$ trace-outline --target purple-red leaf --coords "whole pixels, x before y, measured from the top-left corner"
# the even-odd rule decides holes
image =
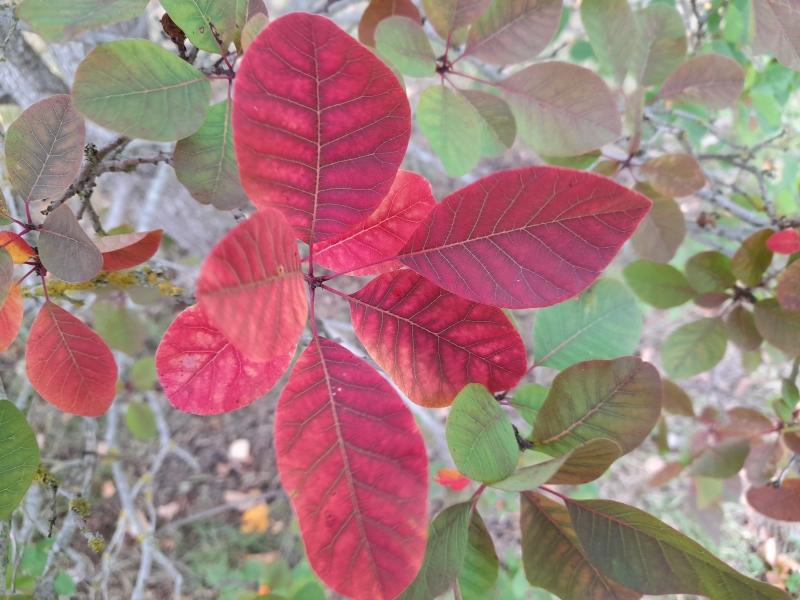
[[[783,521],[800,521],[800,479],[794,478],[784,479],[779,486],[772,483],[759,487],[750,488],[746,495],[748,503],[759,512],[770,518]]]
[[[96,244],[102,253],[103,263],[103,271],[117,271],[132,268],[152,258],[158,250],[163,234],[163,229],[149,231],[107,236],[97,239]]]
[[[411,235],[436,204],[430,185],[424,177],[407,171],[399,171],[392,187],[375,212],[351,231],[315,245],[314,250],[314,262],[335,271],[347,272],[353,275],[370,275],[383,273],[403,267],[399,262],[386,260],[397,254]]]
[[[404,156],[410,134],[410,110],[405,91],[389,68],[371,52],[325,17],[293,12],[272,22],[251,44],[237,73],[233,109],[233,132],[242,185],[256,207],[274,206],[282,211],[303,241],[314,242],[346,232],[373,212],[388,191]]]
[[[156,354],[156,364],[159,380],[167,397],[175,408],[190,413],[204,415],[225,413],[248,405],[268,392],[286,370],[289,365],[293,352],[266,362],[256,362],[245,357],[209,321],[199,306],[195,305],[181,312],[164,334]]]
[[[745,76],[743,68],[734,60],[718,53],[693,57],[681,65],[669,76],[659,92],[658,98],[702,103],[713,109],[720,109],[735,103],[742,91]]]
[[[310,563],[325,583],[339,593],[356,599],[373,600],[395,598],[411,583],[421,565],[425,551],[427,522],[427,459],[423,441],[412,415],[389,383],[363,361],[339,345],[326,339],[316,338],[299,359],[279,400],[275,420],[275,445],[281,481],[296,511]]]
[[[437,205],[397,256],[403,263],[447,290],[477,302],[511,308],[529,308],[547,306],[566,300],[588,287],[615,256],[624,242],[631,236],[651,205],[647,198],[606,178],[588,173],[552,167],[532,167],[493,174],[457,191]]]
[[[117,367],[111,351],[103,340],[85,324],[62,308],[48,301],[42,307],[31,327],[26,350],[27,374],[33,388],[47,401],[63,411],[82,416],[94,417],[105,414],[116,395]]]
[[[493,392],[511,389],[527,370],[525,346],[519,334],[501,309],[473,302],[447,292],[412,271],[404,270],[382,275],[349,297],[353,325],[356,333],[370,354],[411,400],[423,406],[437,407],[450,405],[460,390],[468,383],[480,383]]]
[[[280,212],[272,209],[266,209],[258,212],[232,230],[214,247],[203,265],[198,283],[197,294],[201,306],[209,320],[244,356],[258,362],[264,362],[290,354],[295,347],[307,319],[307,298],[294,233]]]

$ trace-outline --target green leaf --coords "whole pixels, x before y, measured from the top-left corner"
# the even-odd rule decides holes
[[[60,596],[72,597],[76,593],[77,588],[73,579],[64,571],[59,570],[54,580],[53,585],[54,591]]]
[[[192,135],[179,141],[176,145],[173,160],[173,165],[177,178],[189,191],[196,200],[204,204],[211,204],[221,210],[226,210],[246,206],[249,201],[241,186],[233,143],[231,120],[231,105],[228,100],[210,107],[206,118],[201,127]]]
[[[790,356],[800,355],[800,312],[783,310],[775,299],[770,299],[757,302],[754,311],[755,323],[759,333],[768,342]]]
[[[0,519],[4,520],[8,518],[21,501],[31,484],[34,476],[39,466],[39,451],[34,432],[27,422],[24,415],[9,400],[0,400]]]
[[[130,381],[136,391],[149,391],[153,389],[157,380],[157,375],[154,358],[151,356],[138,359],[132,366],[130,372]]]
[[[456,466],[461,473],[473,480],[484,482],[500,481],[514,472],[519,456],[519,450],[512,424],[495,398],[486,388],[479,384],[469,384],[459,392],[450,410],[446,426],[446,440]]]
[[[773,253],[766,247],[766,242],[775,231],[771,229],[765,229],[756,232],[743,241],[741,245],[734,255],[731,262],[731,270],[737,279],[749,287],[756,287],[761,281],[764,273],[772,261]]]
[[[502,480],[492,483],[491,487],[510,492],[520,492],[534,490],[548,481],[555,475],[570,456],[571,451],[559,457],[519,468],[514,473]]]
[[[593,359],[608,359],[631,354],[636,350],[642,334],[643,318],[635,298],[624,284],[604,278],[576,298],[538,311],[534,325],[535,363],[539,365],[562,369],[584,360]]]
[[[75,106],[82,114],[103,126],[128,136],[158,141],[170,141],[184,138],[198,130],[205,120],[211,93],[210,83],[199,70],[154,43],[144,40],[119,40],[100,45],[85,58],[77,70],[72,93]]]
[[[481,145],[475,141],[481,136],[481,126],[478,114],[471,104],[460,95],[447,88],[440,86],[430,86],[422,94],[418,102],[416,116],[420,129],[441,161],[448,175],[458,178],[470,171],[481,157]]]
[[[657,371],[653,366],[634,357],[625,357],[610,361],[588,361],[571,366],[558,374],[554,380],[546,402],[538,414],[532,440],[543,448],[537,448],[550,454],[563,453],[595,438],[604,438],[616,441],[626,453],[638,446],[647,436],[659,418],[661,407],[661,382]]]
[[[449,507],[437,515],[431,524],[422,567],[412,583],[400,596],[400,600],[428,600],[446,592],[454,583],[464,562],[468,549],[471,503],[466,502]]]
[[[667,77],[684,59],[687,49],[685,26],[680,14],[674,7],[661,3],[650,5],[637,13],[639,35],[637,45],[641,45],[640,51],[634,53],[632,57],[632,71],[643,85],[656,85],[662,83]]]
[[[172,19],[184,32],[193,45],[202,50],[217,54],[221,54],[220,46],[215,39],[211,27],[212,23],[219,34],[225,49],[235,39],[236,31],[236,16],[235,3],[230,0],[161,0],[161,4]]]
[[[689,259],[685,266],[686,277],[692,287],[700,294],[707,294],[717,292],[723,292],[735,285],[736,279],[731,270],[731,261],[728,257],[717,251],[707,251],[696,254]]]
[[[757,350],[762,343],[763,339],[756,326],[753,314],[740,304],[733,308],[726,319],[726,328],[728,339],[743,350],[748,351],[752,351]]]
[[[444,39],[477,20],[490,4],[492,0],[423,0],[425,14],[438,34]],[[453,38],[458,37],[453,34]]]
[[[467,552],[458,577],[458,584],[463,600],[482,600],[488,597],[489,593],[494,587],[497,580],[499,569],[499,562],[491,536],[483,520],[476,509],[472,514],[469,526]]]
[[[11,223],[9,211],[7,201],[4,192],[0,188],[0,225],[6,225]],[[6,139],[6,147],[7,145],[7,137]]]
[[[608,577],[644,594],[695,594],[719,600],[788,600],[786,593],[770,585],[743,576],[715,557],[694,541],[645,512],[618,502],[607,500],[568,501],[567,506],[574,529],[591,562]]]
[[[570,521],[569,513],[565,507],[539,494],[525,492],[521,497],[520,527],[521,531],[522,560],[525,574],[531,585],[543,588],[557,595],[563,600],[584,600],[588,599],[617,600],[637,600],[641,595],[623,587],[603,575],[589,560],[578,539]]]
[[[614,462],[623,454],[623,450],[618,442],[605,438],[594,438],[570,452],[559,470],[547,482],[552,484],[577,485],[591,482],[603,475]]]
[[[376,47],[381,56],[385,58],[403,74],[414,77],[427,77],[435,75],[436,63],[436,57],[425,32],[419,23],[405,16],[391,16],[379,22],[375,32]]]
[[[635,47],[631,49],[631,42],[637,39],[636,20],[627,0],[582,0],[580,7],[580,16],[593,50],[600,63],[610,68],[616,82],[621,83],[624,79],[634,54],[639,50]]]
[[[726,350],[727,340],[725,325],[721,318],[715,317],[701,319],[685,324],[669,335],[662,347],[662,360],[664,368],[671,377],[678,379],[689,378],[711,369],[723,359]]]
[[[130,355],[135,355],[143,349],[146,335],[145,326],[138,314],[122,305],[106,301],[96,301],[92,307],[92,312],[94,328],[112,349],[118,350]]]
[[[65,42],[84,32],[135,18],[144,13],[148,0],[26,0],[17,7],[17,16],[28,23],[31,29],[49,42]]]
[[[625,267],[623,274],[625,281],[642,301],[655,307],[665,309],[681,305],[695,297],[695,292],[684,275],[678,270],[670,265],[646,260],[638,260]]]
[[[240,39],[242,49],[246,51],[260,32],[264,30],[269,23],[269,18],[266,14],[260,13],[256,13],[249,19],[245,23],[241,29]]]
[[[663,393],[662,402],[663,409],[667,412],[672,414],[690,417],[695,415],[692,401],[690,397],[679,385],[672,381],[667,379],[662,379],[662,389]]]
[[[157,435],[157,425],[155,416],[152,410],[148,404],[143,402],[132,402],[127,407],[125,415],[126,424],[133,437],[141,441],[149,441],[155,439]]]
[[[545,401],[548,393],[548,389],[538,384],[533,383],[520,385],[513,391],[513,397],[509,399],[509,403],[531,426],[535,422],[538,412]]]
[[[750,451],[750,445],[747,440],[737,439],[723,441],[715,446],[706,448],[692,463],[689,472],[692,476],[725,479],[734,476],[742,469]]]
[[[685,237],[686,228],[684,216],[677,202],[672,198],[660,194],[645,184],[640,184],[636,189],[649,197],[653,202],[651,209],[642,221],[631,239],[631,243],[634,249],[641,258],[657,262],[665,263],[671,260]]]
[[[469,101],[478,114],[481,126],[481,151],[484,156],[498,156],[512,147],[516,137],[516,120],[507,102],[498,96],[481,90],[461,90],[461,94]]]

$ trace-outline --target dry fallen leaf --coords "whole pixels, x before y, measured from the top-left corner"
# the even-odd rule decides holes
[[[265,533],[269,525],[269,508],[267,504],[263,502],[244,511],[241,518],[240,530],[242,534],[255,533]]]

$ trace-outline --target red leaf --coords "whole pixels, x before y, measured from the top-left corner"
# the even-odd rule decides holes
[[[0,231],[0,246],[9,252],[13,261],[18,264],[23,263],[35,255],[35,251],[22,237],[15,233],[10,231]]]
[[[288,367],[294,352],[263,363],[252,361],[241,354],[209,321],[197,304],[181,312],[167,330],[156,352],[156,366],[160,382],[166,395],[174,407],[185,412],[202,415],[220,414],[244,407],[265,394],[271,389]]]
[[[27,374],[32,386],[44,399],[63,411],[73,414],[90,417],[100,416],[107,411],[116,395],[117,367],[110,349],[98,335],[76,317],[48,300],[42,307],[31,328],[26,351]]]
[[[151,231],[116,235],[103,237],[97,240],[96,244],[102,253],[103,261],[103,271],[109,272],[129,269],[147,261],[155,255],[159,248],[163,234],[163,230],[159,229]]]
[[[572,297],[590,285],[615,256],[624,242],[631,236],[651,205],[647,198],[598,175],[553,167],[532,167],[493,174],[459,190],[442,201],[415,232],[398,257],[403,263],[447,290],[476,302],[511,308],[532,308],[552,305]]]
[[[197,295],[204,312],[212,324],[246,357],[259,362],[265,362],[292,353],[306,322],[308,309],[305,288],[294,234],[283,216],[277,210],[267,209],[257,213],[233,229],[214,247],[203,265],[198,282]]]
[[[774,234],[767,240],[766,244],[768,249],[775,253],[782,254],[792,254],[796,252],[800,252],[800,233],[794,229],[785,229]]]
[[[0,310],[0,352],[7,350],[15,340],[21,327],[23,316],[23,300],[19,284],[14,284],[9,289],[8,294]]]
[[[397,254],[411,235],[436,204],[430,185],[424,177],[407,171],[399,171],[391,189],[373,214],[346,234],[329,239],[314,246],[314,262],[335,271],[347,272],[353,275],[370,275],[383,273],[403,267],[398,261],[386,261]]]
[[[391,71],[371,52],[325,17],[302,13],[293,13],[273,21],[254,41],[246,53],[236,77],[233,112],[234,139],[243,187],[257,207],[273,206],[283,211],[303,242],[318,241],[345,232],[372,213],[389,190],[405,152],[410,134],[410,110],[405,91]]]
[[[412,271],[405,270],[382,275],[348,298],[355,332],[373,358],[415,403],[429,407],[438,407],[450,405],[458,393],[467,383],[481,383],[493,392],[512,388],[527,370],[526,352],[522,338],[501,309],[476,303],[447,292]]]
[[[784,521],[800,521],[800,479],[790,478],[783,481],[779,487],[770,483],[760,487],[748,489],[746,496],[749,504],[760,513],[773,519]]]
[[[442,486],[457,492],[462,490],[468,486],[472,480],[461,474],[457,469],[443,468],[438,470],[434,480],[437,483]]]
[[[411,583],[421,565],[425,551],[427,523],[427,459],[423,440],[411,414],[387,381],[356,356],[332,341],[316,338],[299,359],[279,400],[275,420],[275,445],[281,481],[296,511],[310,563],[322,579],[338,593],[358,599],[394,598]]]

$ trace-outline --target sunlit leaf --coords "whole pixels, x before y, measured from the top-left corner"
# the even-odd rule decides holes
[[[652,200],[653,205],[650,211],[642,221],[631,239],[631,243],[634,249],[641,258],[657,262],[667,262],[671,260],[684,239],[686,231],[685,219],[679,205],[673,198],[661,195],[647,185],[637,186],[637,190],[648,196]]]
[[[492,0],[423,0],[425,14],[438,34],[445,39],[454,31],[471,24],[477,20],[491,4]]]
[[[588,69],[568,63],[552,61],[535,64],[520,70],[498,84],[504,90],[517,118],[519,134],[527,144],[539,153],[555,156],[575,156],[594,150],[617,139],[621,132],[621,122],[614,97],[602,79]]]
[[[449,405],[467,383],[482,383],[492,392],[511,389],[527,370],[526,351],[521,337],[501,309],[472,302],[444,290],[408,269],[381,275],[349,298],[354,331],[374,360],[388,373],[401,390],[416,403],[431,407]]]
[[[374,36],[377,49],[381,56],[386,59],[404,75],[416,77],[427,77],[435,75],[436,57],[426,34],[419,22],[413,19],[403,16],[389,16],[381,21],[376,28]]]
[[[9,400],[0,400],[0,458],[0,519],[7,520],[22,500],[31,484],[39,465],[39,450],[34,433],[22,412]]]
[[[499,569],[499,562],[491,535],[477,510],[473,510],[470,520],[467,551],[458,576],[458,586],[463,600],[484,600],[494,587],[497,580]]]
[[[638,260],[625,267],[623,274],[626,282],[640,299],[646,303],[656,307],[664,309],[678,306],[687,302],[697,294],[682,273],[671,265],[644,260]]]
[[[243,355],[209,321],[199,306],[195,305],[181,312],[167,330],[160,343],[156,355],[156,365],[158,377],[165,394],[175,408],[189,413],[205,415],[229,412],[248,405],[268,392],[286,370],[294,353],[292,348],[286,354],[265,362],[256,362]]]
[[[748,489],[746,495],[748,503],[759,512],[770,518],[782,521],[800,521],[800,479],[794,478],[786,478],[780,484],[770,483],[763,486]]]
[[[577,537],[570,521],[569,514],[565,507],[539,494],[525,493],[520,496],[521,508],[520,521],[523,568],[528,581],[535,586],[543,588],[557,595],[564,600],[584,600],[588,598],[600,600],[637,600],[641,595],[625,588],[606,577],[590,562]]]
[[[148,0],[25,0],[16,8],[17,16],[28,23],[31,29],[50,42],[66,42],[84,32],[135,18],[144,13]]]
[[[19,284],[13,284],[10,288],[6,298],[0,309],[0,352],[7,350],[16,339],[21,328],[23,316],[23,302],[21,290]]]
[[[662,389],[663,393],[662,400],[662,405],[664,410],[672,414],[693,417],[695,416],[692,400],[685,390],[674,382],[668,379],[662,379]]]
[[[63,411],[73,414],[91,417],[99,416],[107,411],[116,394],[117,367],[110,349],[98,335],[78,319],[60,307],[48,301],[43,306],[32,324],[26,350],[27,375],[33,388],[47,401]]]
[[[560,369],[584,360],[595,359],[608,359],[631,354],[636,350],[641,337],[643,318],[635,297],[622,283],[608,279],[601,279],[577,298],[537,312],[534,329],[535,364]]]
[[[753,42],[754,50],[759,53],[768,53],[774,55],[780,63],[794,70],[800,70],[800,7],[796,3],[783,0],[755,0],[752,4],[755,21],[755,37]]]
[[[674,70],[666,80],[659,93],[659,98],[702,103],[712,109],[720,109],[735,103],[742,91],[745,77],[744,70],[735,60],[719,54],[709,54],[693,57]]]
[[[293,352],[307,319],[308,307],[304,282],[294,233],[280,213],[273,209],[263,209],[233,229],[212,249],[203,264],[197,286],[197,296],[203,311],[211,323],[246,357],[262,363]],[[251,316],[260,320],[254,324]]]
[[[681,63],[686,55],[687,45],[685,26],[682,17],[675,7],[664,3],[655,3],[648,6],[637,13],[640,50],[632,54],[632,71],[642,85],[657,85],[664,81]]]
[[[532,167],[495,173],[457,191],[438,204],[412,236],[398,257],[405,264],[445,289],[474,301],[511,308],[527,308],[548,306],[570,298],[587,287],[609,263],[649,208],[650,200],[605,178],[587,173],[551,167]]]
[[[126,407],[125,416],[125,422],[128,429],[135,439],[146,442],[155,439],[158,432],[156,419],[152,410],[148,404],[144,402],[132,402]]]
[[[533,59],[545,48],[556,32],[561,19],[562,7],[562,0],[494,0],[490,6],[469,30],[464,55],[472,55],[487,63],[502,65],[512,64]]]
[[[457,469],[448,468],[438,469],[434,481],[442,486],[457,492],[462,490],[470,485],[471,480],[460,473]]]
[[[402,169],[397,175],[391,189],[374,213],[352,230],[314,245],[314,262],[334,271],[346,271],[352,275],[370,275],[383,273],[403,267],[399,262],[387,260],[397,254],[417,227],[436,204],[430,184],[423,176]]]
[[[617,442],[624,452],[630,452],[646,438],[658,419],[661,411],[661,382],[657,371],[652,365],[633,357],[624,357],[610,361],[595,360],[576,364],[560,372],[553,381],[547,400],[538,414],[533,433],[532,440],[550,454],[565,452],[595,438],[605,438]]]
[[[227,101],[210,106],[205,120],[200,128],[190,136],[179,141],[176,145],[172,164],[178,179],[190,192],[195,199],[204,204],[210,204],[222,210],[226,210],[247,205],[248,199],[241,186],[233,143],[231,119],[231,103]]]
[[[186,35],[193,45],[202,50],[217,54],[221,53],[220,45],[216,40],[212,31],[212,23],[221,39],[224,49],[235,39],[236,21],[235,4],[229,0],[162,0],[161,4],[175,23]]]
[[[777,254],[792,254],[796,252],[800,252],[800,233],[795,229],[785,229],[775,233],[768,239],[766,244],[768,249]]]
[[[779,279],[776,294],[777,299],[781,307],[790,311],[800,311],[800,261],[794,261],[786,267]]]
[[[671,333],[664,342],[661,350],[663,366],[667,373],[672,377],[678,379],[686,379],[711,369],[719,363],[724,356],[727,344],[727,339],[725,325],[721,318],[713,317],[700,319],[686,324]]]
[[[484,387],[478,384],[469,384],[459,392],[449,412],[446,429],[446,440],[456,466],[463,474],[473,480],[490,483],[502,480],[514,472],[520,452],[511,422],[493,395]]]
[[[75,106],[84,116],[103,126],[128,136],[158,141],[172,141],[187,137],[199,129],[205,119],[211,94],[210,83],[199,70],[163,48],[146,40],[129,39],[109,42],[98,46],[82,61],[76,73],[72,93]]]
[[[417,23],[421,23],[421,17],[418,9],[411,0],[370,0],[369,4],[362,14],[358,29],[358,39],[364,44],[368,46],[375,46],[375,30],[381,21],[391,16],[396,15],[407,17],[413,20]]]
[[[647,160],[641,167],[641,173],[654,189],[663,194],[676,197],[687,196],[700,190],[706,184],[706,178],[698,161],[693,157],[687,154],[667,154]]]
[[[568,500],[567,505],[574,529],[591,562],[602,572],[622,584],[646,594],[694,594],[721,600],[761,599],[766,600],[788,600],[786,593],[768,584],[745,577],[718,559],[694,541],[650,515],[636,508],[610,500]]]
[[[10,231],[0,231],[0,246],[10,254],[14,263],[21,264],[34,257],[36,253],[33,249],[22,237],[15,233]]]
[[[132,356],[143,350],[146,336],[145,325],[137,312],[127,309],[124,305],[102,300],[92,303],[92,321],[94,328],[112,349],[124,352]]]
[[[281,483],[295,508],[310,564],[325,583],[342,595],[367,600],[395,598],[413,579],[422,565],[427,512],[427,458],[423,441],[412,415],[387,381],[360,359],[332,341],[315,337],[300,357],[278,401],[274,431],[277,460]],[[465,546],[469,510],[468,502],[463,525]],[[430,541],[435,546],[438,535],[434,527]]]
[[[346,232],[373,213],[389,189],[407,148],[410,131],[410,111],[405,91],[392,72],[375,55],[325,17],[295,11],[270,23],[249,48],[237,72],[233,105],[234,144],[243,188],[257,208],[272,206],[282,211],[303,241],[318,241]]]
[[[470,171],[481,157],[481,145],[475,142],[480,138],[482,129],[480,118],[474,106],[459,94],[446,87],[436,85],[428,87],[421,95],[417,106],[416,117],[420,129],[441,161],[447,174],[454,177],[459,177]]]
[[[460,92],[470,103],[477,112],[481,126],[481,151],[484,156],[496,156],[501,154],[512,147],[517,134],[516,121],[508,103],[498,95],[480,90],[461,90]]]
[[[63,204],[47,216],[39,231],[38,250],[42,264],[56,277],[69,282],[80,282],[89,280],[99,274],[103,266],[103,258],[101,252],[85,232],[67,204]]]
[[[600,63],[609,67],[618,83],[622,82],[628,70],[634,54],[640,50],[636,47],[632,48],[631,43],[636,40],[637,30],[636,20],[627,0],[583,0],[580,5],[580,16],[593,50]]]
[[[755,306],[754,311],[755,322],[758,331],[765,340],[785,353],[790,356],[800,355],[800,312],[783,310],[775,299],[760,300]]]
[[[66,190],[78,174],[83,156],[83,148],[85,140],[85,123],[73,106],[70,96],[61,94],[42,100],[28,107],[9,127],[5,137],[5,156],[8,178],[15,191],[26,201],[33,201],[56,197]]]
[[[763,339],[756,326],[753,313],[746,309],[741,305],[737,305],[730,312],[725,321],[728,339],[743,350],[748,351],[753,351],[758,349]]]
[[[747,440],[735,439],[724,441],[716,445],[707,448],[693,461],[689,471],[691,475],[698,477],[707,477],[723,479],[736,475],[743,467],[750,450],[750,445]]]
[[[765,229],[754,233],[744,240],[734,255],[731,261],[731,270],[737,279],[749,287],[755,287],[761,282],[763,275],[772,261],[773,253],[766,246],[767,241],[775,232],[770,229]]]
[[[689,259],[685,266],[686,277],[692,287],[700,294],[706,294],[725,291],[735,285],[736,279],[731,269],[731,261],[728,257],[717,251],[707,251],[696,254]]]
[[[161,229],[149,231],[105,236],[98,239],[95,243],[102,253],[103,263],[102,270],[108,272],[130,269],[152,258],[158,250],[164,233]]]

